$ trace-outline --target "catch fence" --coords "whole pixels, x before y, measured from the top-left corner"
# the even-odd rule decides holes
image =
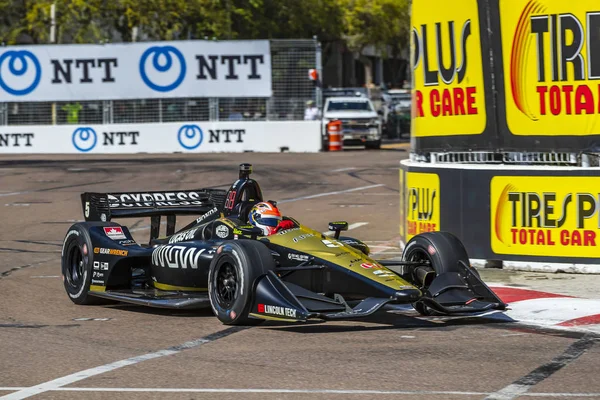
[[[307,100],[313,100],[320,104],[320,89],[308,78],[308,70],[314,68],[321,72],[321,51],[319,42],[313,38],[305,40],[270,40],[270,47],[272,70],[272,96],[267,98],[252,97],[236,98],[220,98],[216,97],[141,99],[127,100],[121,99],[90,101],[50,102],[12,102],[0,103],[0,125],[37,125],[155,123],[198,121],[284,121],[303,120]]]

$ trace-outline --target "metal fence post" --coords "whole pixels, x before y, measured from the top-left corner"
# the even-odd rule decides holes
[[[0,125],[8,125],[8,108],[7,103],[0,103]]]
[[[314,37],[315,51],[315,62],[319,81],[322,82],[322,52],[321,45],[316,36]],[[322,96],[321,85],[316,85],[315,93],[316,99],[316,105],[319,110],[322,106]]]

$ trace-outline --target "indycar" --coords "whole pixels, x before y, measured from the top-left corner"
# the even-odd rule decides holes
[[[340,234],[349,227],[346,221],[330,222],[328,235],[311,229],[291,217],[283,216],[287,228],[265,237],[261,229],[248,224],[248,214],[253,205],[264,200],[259,183],[251,178],[252,165],[241,163],[238,178],[228,190],[208,189],[155,192],[109,193],[82,192],[81,201],[85,222],[76,223],[69,228],[63,242],[61,259],[64,287],[69,298],[78,305],[98,304],[115,301],[162,308],[187,309],[210,307],[221,322],[228,325],[252,325],[265,320],[296,322],[338,320],[370,316],[387,304],[411,304],[420,314],[467,314],[506,309],[506,306],[481,279],[477,271],[471,267],[466,250],[458,238],[447,232],[428,232],[414,236],[406,245],[400,261],[378,260],[371,257],[368,245],[357,239]],[[150,240],[146,243],[136,242],[127,226],[116,223],[112,219],[150,217]],[[195,215],[196,219],[176,231],[176,216]],[[160,236],[162,225],[166,225],[164,236]]]

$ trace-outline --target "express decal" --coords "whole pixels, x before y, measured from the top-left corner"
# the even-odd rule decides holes
[[[583,257],[597,257],[597,246],[600,242],[600,195],[598,191],[600,178],[592,177],[509,177],[501,176],[492,178],[491,189],[491,206],[492,248],[495,253],[525,255]]]
[[[413,7],[413,25],[411,42],[412,50],[412,62],[414,71],[413,112],[416,136],[432,136],[476,134],[482,133],[486,124],[486,116],[483,81],[482,52],[479,33],[478,6],[475,0],[463,2],[465,6],[457,7],[454,3],[440,0],[414,2]]]
[[[141,193],[130,193],[108,194],[108,201],[111,208],[116,208],[149,207],[174,207],[192,205],[200,205],[204,202],[201,200],[207,196],[199,192],[189,191],[181,192],[163,192]]]
[[[596,82],[600,77],[600,49],[597,45],[600,41],[600,6],[596,0],[583,0],[575,2],[567,2],[556,0],[523,0],[516,2],[501,1],[500,6],[506,88],[507,122],[512,133],[516,135],[574,135],[597,134],[600,126],[598,116],[600,112],[600,84]]]
[[[440,231],[440,190],[439,175],[431,173],[418,173],[408,172],[407,178],[406,198],[404,202],[404,206],[407,240],[416,235],[425,232]]]

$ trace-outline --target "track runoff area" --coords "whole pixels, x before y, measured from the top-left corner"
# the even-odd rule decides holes
[[[398,161],[409,154],[404,146],[383,150],[312,154],[229,154],[142,156],[91,156],[82,161],[72,157],[0,157],[0,203],[3,225],[0,241],[0,399],[84,398],[149,399],[159,398],[262,399],[381,399],[396,398],[433,399],[600,398],[598,324],[600,305],[593,276],[582,277],[481,270],[484,278],[512,309],[473,317],[421,317],[409,307],[391,306],[366,319],[342,322],[295,324],[266,323],[252,328],[228,327],[220,324],[210,311],[176,312],[125,305],[92,307],[74,306],[64,292],[59,266],[62,241],[70,224],[83,219],[79,196],[82,191],[160,190],[228,186],[236,177],[240,162],[253,163],[255,175],[268,199],[279,200],[282,211],[325,233],[329,220],[348,220],[351,235],[368,242],[377,258],[400,257]],[[148,219],[124,220],[139,241],[148,237],[150,228]]]

